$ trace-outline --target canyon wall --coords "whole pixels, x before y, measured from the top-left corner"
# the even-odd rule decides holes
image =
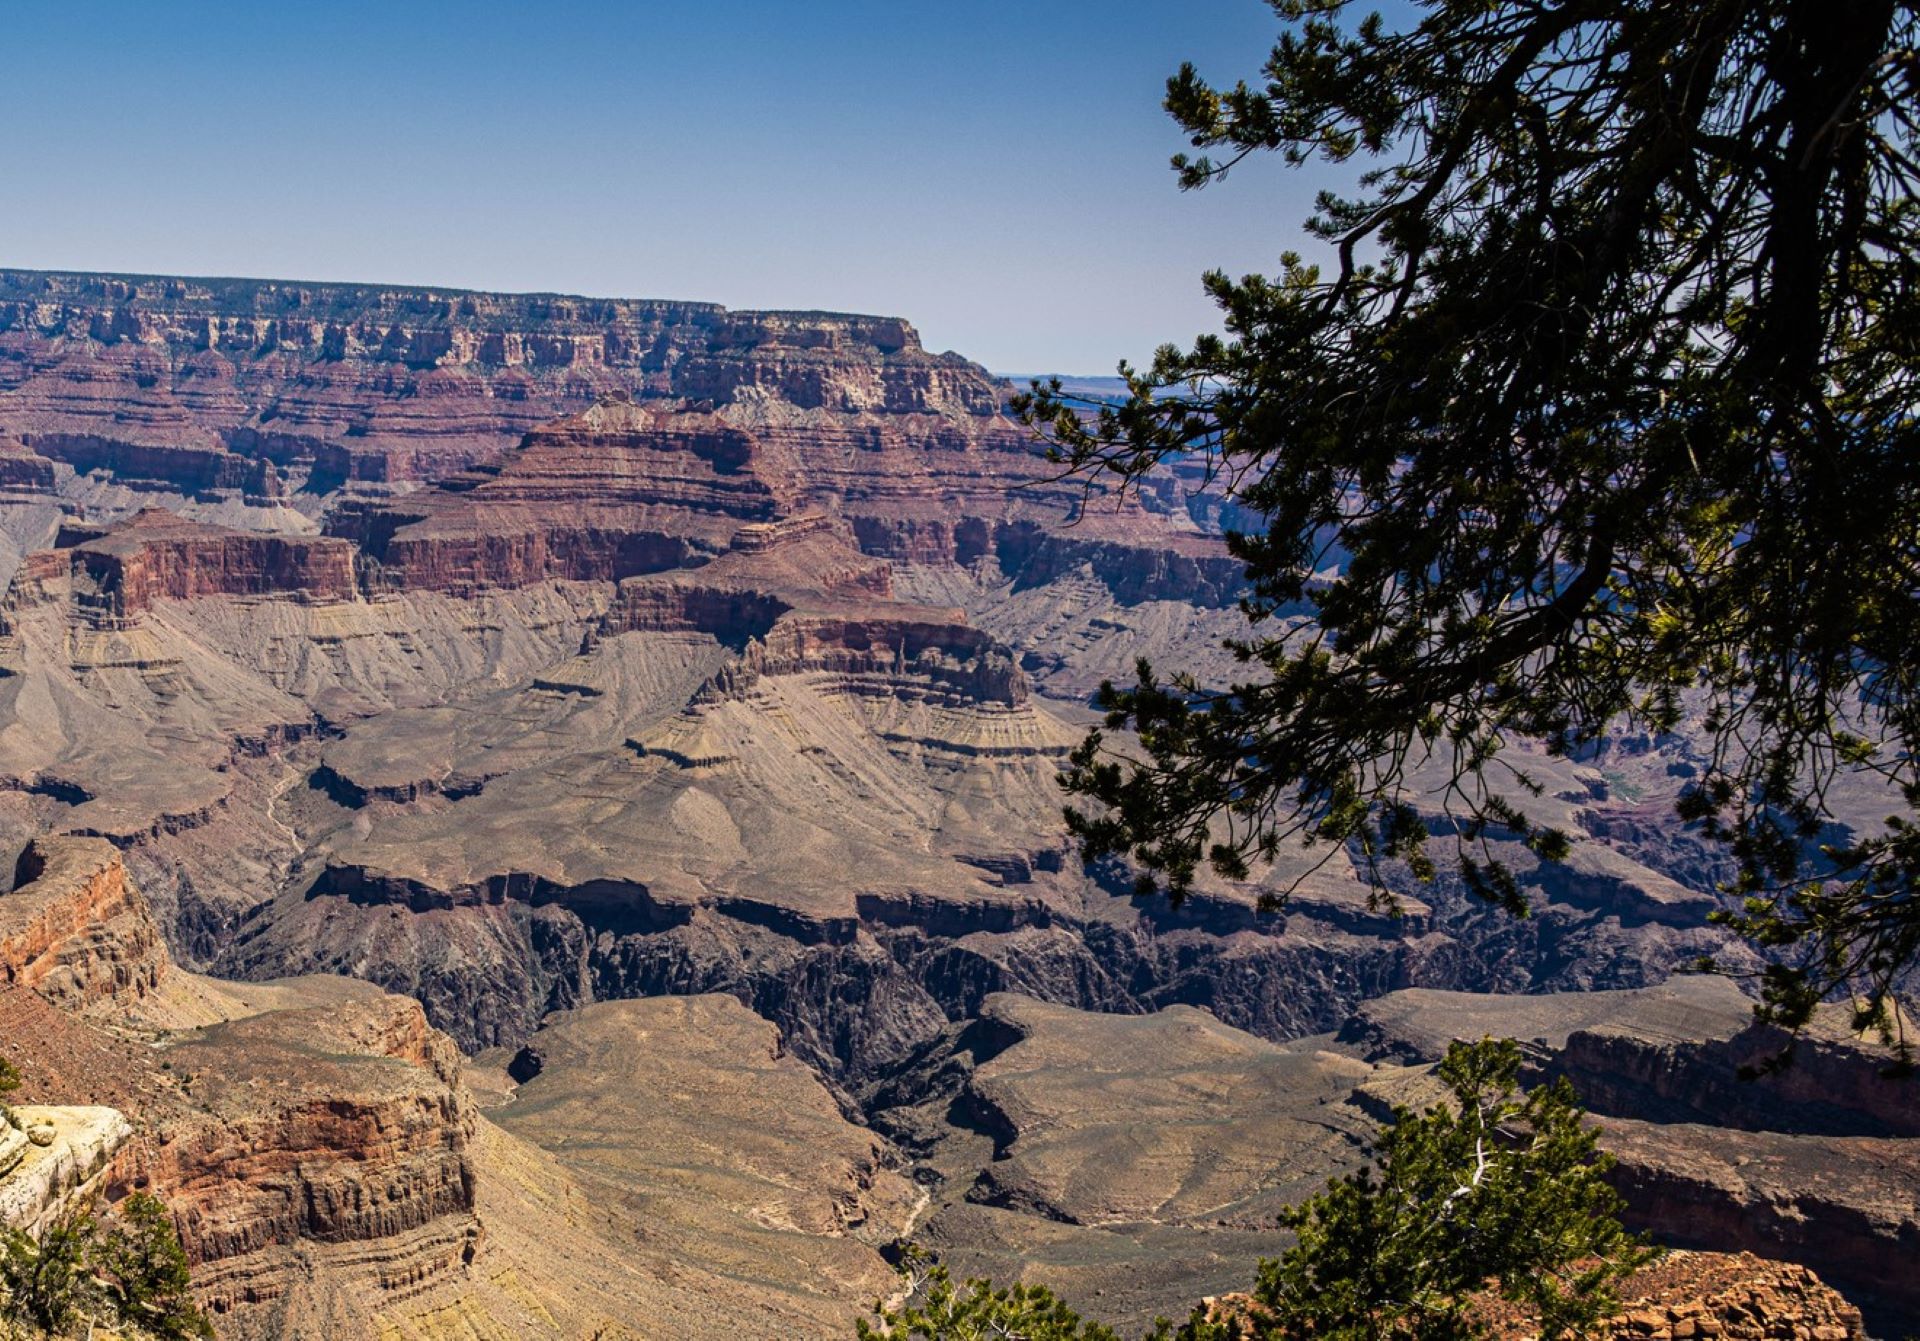
[[[730,312],[713,304],[489,294],[415,288],[78,274],[0,270],[0,424],[46,458],[192,494],[232,490],[267,499],[279,494],[281,468],[322,489],[434,479],[486,459],[540,424],[612,394],[677,395],[719,402],[750,394],[832,411],[990,416],[998,394],[976,366],[955,355],[929,355],[904,321],[834,314]]]

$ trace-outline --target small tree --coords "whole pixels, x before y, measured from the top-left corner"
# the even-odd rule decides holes
[[[175,1229],[172,1214],[162,1201],[148,1193],[135,1192],[120,1203],[101,1231],[94,1255],[95,1267],[120,1317],[170,1341],[212,1336],[212,1326],[191,1298],[189,1263]]]
[[[97,1289],[88,1272],[89,1247],[95,1232],[95,1223],[84,1207],[72,1209],[49,1226],[37,1242],[24,1232],[10,1228],[0,1230],[0,1315],[10,1336],[17,1335],[22,1327],[33,1327],[43,1336],[52,1336],[68,1328],[97,1296]]]
[[[1020,1283],[998,1289],[987,1280],[971,1279],[963,1286],[956,1286],[946,1268],[934,1265],[924,1251],[910,1246],[900,1268],[908,1287],[905,1300],[895,1307],[874,1306],[875,1323],[859,1319],[856,1332],[861,1341],[905,1341],[909,1337],[930,1341],[1120,1341],[1118,1334],[1100,1323],[1085,1320],[1045,1287]]]
[[[118,1205],[104,1225],[83,1203],[70,1207],[37,1239],[18,1229],[0,1228],[0,1333],[11,1341],[29,1328],[44,1338],[63,1334],[83,1317],[116,1316],[141,1336],[176,1341],[213,1337],[212,1325],[191,1299],[188,1264],[166,1205],[151,1194],[135,1193]]]
[[[1327,1189],[1287,1215],[1299,1242],[1279,1259],[1262,1263],[1253,1305],[1239,1318],[1211,1319],[1198,1313],[1178,1335],[1185,1341],[1312,1336],[1319,1341],[1380,1341],[1383,1337],[1449,1341],[1488,1334],[1473,1308],[1474,1296],[1491,1291],[1530,1310],[1547,1340],[1588,1336],[1619,1307],[1613,1284],[1649,1260],[1653,1252],[1619,1225],[1619,1199],[1603,1179],[1610,1160],[1596,1149],[1597,1132],[1585,1127],[1572,1090],[1564,1080],[1523,1093],[1518,1088],[1519,1050],[1511,1040],[1455,1043],[1437,1071],[1455,1101],[1418,1114],[1401,1107],[1378,1139],[1375,1166],[1330,1183]]]

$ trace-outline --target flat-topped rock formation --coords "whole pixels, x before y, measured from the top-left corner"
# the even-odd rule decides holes
[[[31,556],[6,599],[11,607],[48,601],[65,604],[79,622],[100,629],[122,628],[157,602],[216,597],[250,598],[270,595],[306,602],[342,601],[356,598],[355,549],[347,541],[319,536],[264,534],[186,520],[163,508],[149,508],[111,527],[64,526],[52,549]],[[9,616],[0,609],[0,631]]]
[[[892,1273],[877,1251],[905,1231],[924,1198],[899,1169],[899,1157],[877,1133],[849,1122],[815,1072],[781,1049],[778,1032],[731,996],[695,996],[601,1003],[551,1016],[508,1067],[519,1086],[487,1114],[510,1133],[550,1151],[604,1205],[644,1205],[653,1242],[671,1241],[682,1259],[740,1273],[743,1291],[782,1298],[814,1315],[798,1334],[829,1334],[849,1330],[862,1300],[893,1289]]]
[[[532,433],[498,464],[332,524],[337,532],[357,539],[369,556],[373,586],[392,589],[427,588],[462,594],[488,587],[517,587],[552,578],[603,582],[683,566],[722,551],[741,523],[769,521],[791,508],[793,499],[778,496],[764,472],[748,469],[754,444],[711,414],[666,412],[615,402]]]
[[[964,567],[988,558],[1019,582],[1037,586],[1088,565],[1122,602],[1169,598],[1219,605],[1238,593],[1241,574],[1218,540],[1175,526],[1131,503],[1091,507],[1078,487],[1055,483],[1024,437],[1005,421],[796,409],[753,402],[711,409],[702,402],[612,400],[535,430],[497,458],[419,493],[344,506],[328,524],[331,532],[358,541],[374,566],[368,580],[376,588],[470,591],[549,579],[608,580],[699,564],[726,549],[740,526],[790,521],[816,511],[843,518],[850,539],[865,553],[895,561]]]
[[[828,411],[992,416],[1000,393],[983,371],[958,356],[928,354],[903,320],[837,314],[731,312],[711,304],[475,293],[402,287],[0,271],[0,424],[48,458],[194,494],[225,490],[272,497],[284,467],[322,489],[435,478],[488,458],[542,422],[588,406],[605,394],[680,395],[721,402],[745,394]]]
[[[1542,1060],[1563,1055],[1571,1037],[1594,1028],[1639,1039],[1691,1039],[1745,1030],[1753,1021],[1752,1001],[1724,976],[1677,976],[1657,986],[1641,989],[1534,995],[1494,994],[1414,988],[1394,992],[1362,1004],[1336,1034],[1337,1045],[1375,1062],[1417,1065],[1440,1061],[1452,1042],[1490,1036],[1515,1038]],[[1716,1088],[1726,1078],[1714,1076]]]

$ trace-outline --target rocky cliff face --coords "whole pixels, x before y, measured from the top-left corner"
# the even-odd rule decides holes
[[[345,541],[320,537],[264,534],[194,523],[161,508],[148,508],[110,529],[68,524],[57,535],[55,551],[34,555],[5,601],[8,607],[51,601],[67,605],[76,620],[98,629],[122,628],[158,603],[210,597],[246,598],[272,595],[304,602],[348,601],[357,595],[354,548]],[[0,631],[10,618],[0,608]]]
[[[1920,1137],[1920,1094],[1912,1082],[1887,1075],[1892,1060],[1882,1051],[1828,1023],[1799,1036],[1745,1021],[1723,1032],[1710,1032],[1704,1021],[1694,1021],[1691,1037],[1663,1038],[1603,1024],[1571,1032],[1555,1060],[1553,1069],[1574,1081],[1592,1111],[1661,1121],[1828,1136]]]
[[[497,464],[446,481],[442,487],[340,517],[333,528],[361,543],[375,566],[368,581],[376,588],[426,588],[462,593],[489,587],[517,587],[552,578],[603,582],[681,566],[724,550],[741,523],[765,523],[791,510],[796,499],[774,473],[756,468],[756,443],[711,413],[662,411],[625,402],[612,402],[532,433]]]
[[[155,1129],[120,1167],[120,1182],[160,1190],[174,1211],[206,1302],[218,1316],[262,1309],[286,1292],[298,1245],[389,1245],[394,1253],[382,1266],[383,1288],[418,1288],[456,1268],[482,1232],[473,1215],[475,1174],[470,1152],[476,1113],[458,1083],[456,1056],[444,1040],[434,1041],[416,1002],[368,997],[316,1008],[275,1011],[222,1024],[168,1049],[164,1057],[198,1111]]]
[[[53,462],[29,449],[12,437],[0,436],[0,494],[13,498],[28,498],[52,495],[56,480]]]
[[[52,459],[190,493],[228,490],[273,497],[282,471],[321,489],[433,479],[488,458],[536,426],[609,394],[682,395],[724,403],[744,394],[826,411],[988,416],[997,410],[998,394],[978,368],[957,356],[927,354],[910,326],[898,320],[819,313],[731,313],[715,305],[338,285],[0,271],[0,424]]]
[[[459,1053],[428,1025],[418,1004],[345,982],[262,989],[242,997],[174,969],[116,848],[99,838],[39,838],[20,856],[14,890],[0,899],[0,1024],[30,1097],[65,1101],[17,1110],[28,1145],[0,1171],[0,1221],[35,1230],[77,1197],[149,1188],[168,1201],[198,1275],[203,1300],[217,1315],[236,1319],[240,1334],[291,1287],[305,1244],[378,1248],[380,1289],[419,1289],[464,1264],[478,1235],[469,1147],[477,1114],[459,1080]],[[120,1049],[91,1022],[148,1025],[148,1043]],[[171,1010],[223,1021],[179,1035],[150,1028]],[[112,1101],[117,1107],[73,1106],[83,1100]]]
[[[1753,1024],[1736,1030],[1692,1029],[1690,1037],[1660,1037],[1609,1025],[1575,1031],[1551,1067],[1570,1078],[1601,1121],[1634,1222],[1690,1246],[1745,1250],[1807,1264],[1873,1307],[1920,1317],[1920,1288],[1902,1265],[1920,1253],[1920,1081],[1891,1074],[1891,1058],[1882,1048],[1848,1037],[1835,1022],[1824,1022],[1800,1040]],[[1768,1070],[1791,1045],[1792,1063]]]
[[[16,863],[12,892],[0,895],[0,981],[31,989],[67,1009],[92,1012],[131,1005],[158,989],[169,968],[167,952],[143,898],[128,880],[119,851],[100,839],[42,837],[27,845]]]

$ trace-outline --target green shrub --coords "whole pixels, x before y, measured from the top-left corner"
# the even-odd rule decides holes
[[[191,1299],[189,1262],[176,1234],[171,1213],[162,1201],[148,1193],[136,1192],[121,1202],[99,1232],[92,1252],[94,1267],[120,1317],[170,1341],[212,1336],[211,1324]]]
[[[12,1110],[6,1102],[6,1097],[18,1089],[22,1078],[16,1067],[4,1057],[0,1057],[0,1123],[17,1126]]]
[[[16,1229],[5,1229],[0,1244],[0,1320],[7,1324],[9,1335],[17,1335],[23,1327],[31,1327],[46,1337],[66,1330],[83,1313],[98,1304],[98,1288],[88,1272],[88,1250],[97,1229],[91,1215],[83,1208],[76,1208],[47,1228],[38,1241]]]
[[[0,1322],[9,1341],[29,1329],[43,1338],[64,1334],[83,1319],[92,1322],[115,1318],[142,1336],[177,1341],[212,1337],[211,1323],[191,1299],[188,1263],[165,1204],[148,1193],[134,1193],[101,1219],[87,1206],[74,1206],[37,1239],[17,1229],[0,1230]]]
[[[910,1337],[928,1341],[1110,1341],[1121,1341],[1117,1333],[1096,1322],[1086,1321],[1044,1287],[1024,1284],[998,1288],[977,1278],[956,1286],[945,1267],[935,1266],[921,1249],[909,1247],[900,1269],[906,1284],[906,1297],[897,1307],[874,1306],[875,1323],[859,1319],[856,1332],[861,1341],[905,1341]]]

